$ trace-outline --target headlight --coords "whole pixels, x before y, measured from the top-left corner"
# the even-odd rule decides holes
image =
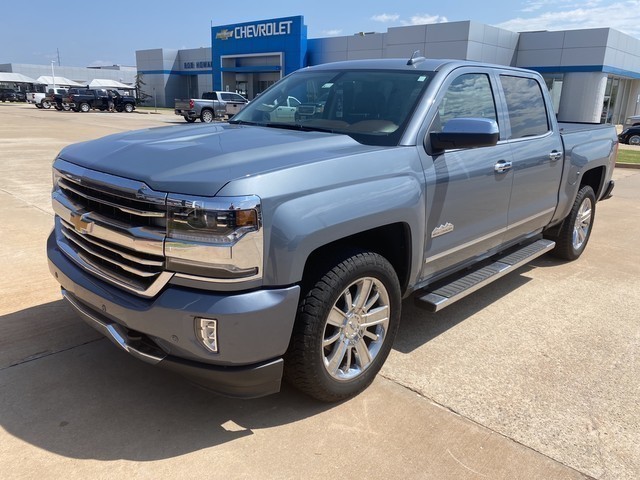
[[[165,243],[165,251],[168,269],[188,274],[216,278],[222,280],[235,281],[261,277],[262,263],[262,240],[260,200],[257,196],[204,198],[179,195],[169,195],[167,202],[168,209],[167,236]]]

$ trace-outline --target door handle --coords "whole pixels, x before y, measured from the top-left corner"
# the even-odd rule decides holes
[[[556,161],[560,160],[563,156],[563,152],[559,152],[554,150],[549,155],[550,160],[555,162]]]
[[[495,164],[494,169],[495,172],[500,174],[505,173],[511,169],[512,167],[512,162],[510,161],[500,160]]]

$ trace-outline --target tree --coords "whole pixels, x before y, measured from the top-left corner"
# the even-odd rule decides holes
[[[153,96],[146,93],[143,88],[146,84],[143,79],[143,73],[137,72],[135,79],[136,99],[137,104],[143,104]]]

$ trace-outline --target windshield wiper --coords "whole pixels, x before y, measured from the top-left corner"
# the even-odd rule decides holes
[[[255,122],[251,122],[242,120],[230,120],[226,123],[238,125],[252,125],[254,126],[259,125],[259,124]]]

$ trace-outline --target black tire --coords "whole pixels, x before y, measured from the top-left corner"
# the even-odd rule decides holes
[[[186,116],[183,116],[186,122],[190,123],[194,123],[196,120],[197,119],[193,117],[189,117],[185,115]]]
[[[343,400],[358,394],[372,382],[388,356],[399,326],[401,306],[401,294],[398,278],[391,264],[381,255],[371,252],[356,252],[329,263],[330,267],[302,296],[288,351],[285,356],[285,379],[296,388],[321,401],[332,402]],[[376,325],[364,325],[375,319]],[[366,291],[364,298],[359,296],[360,291]]]
[[[200,116],[201,122],[205,123],[209,123],[213,122],[215,117],[213,111],[209,109],[203,109]]]
[[[51,102],[47,100],[43,100],[41,103],[41,107],[45,109],[50,109],[51,107]]]
[[[84,102],[79,105],[79,111],[86,113],[90,111],[91,110],[91,106],[88,103]]]
[[[574,260],[580,257],[586,247],[592,230],[595,217],[596,205],[595,195],[591,186],[583,186],[577,193],[573,206],[569,214],[563,222],[556,236],[547,237],[557,242],[552,254],[556,257],[567,260]]]
[[[132,104],[128,103],[124,105],[124,111],[127,113],[132,113],[134,109],[134,106]]]
[[[630,145],[640,145],[640,135],[632,135],[632,136],[628,138],[627,143]]]
[[[34,104],[36,108],[41,109],[44,107],[40,104],[36,103]]]
[[[121,106],[116,106],[115,108],[116,112],[121,112],[119,113],[123,112],[123,107]]]

